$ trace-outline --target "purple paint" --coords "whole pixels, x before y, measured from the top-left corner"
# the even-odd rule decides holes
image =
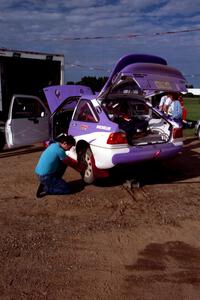
[[[113,79],[116,75],[117,74],[128,65],[136,63],[151,63],[158,64],[167,65],[167,61],[164,59],[160,57],[152,55],[140,54],[128,54],[130,55],[126,55],[119,59],[117,63],[116,63],[112,72],[108,79],[108,80],[101,91],[100,94],[103,93],[111,86]]]
[[[65,85],[61,86],[51,86],[44,88],[44,92],[51,112],[52,114],[60,104],[65,100],[70,97],[74,96],[93,95],[93,94],[92,90],[88,87],[80,85]]]
[[[106,115],[103,110],[102,110],[100,114],[99,115],[99,122],[94,122],[96,123],[91,122],[87,122],[71,120],[70,126],[69,129],[69,134],[74,136],[78,136],[86,134],[88,134],[96,132],[115,132],[119,131],[119,127],[118,124],[114,123],[115,122],[110,121]],[[100,126],[106,127],[104,126],[110,127],[109,131],[101,128],[97,128]],[[81,129],[81,126],[85,127],[83,126],[85,125],[89,126],[88,127],[84,129]]]
[[[152,91],[152,90],[169,91],[186,92],[186,80],[180,72],[174,68],[168,66],[166,60],[157,56],[132,54],[132,55],[125,56],[118,61],[115,66],[108,80],[104,86],[98,96],[100,96],[108,91],[108,89],[112,87],[113,83],[116,84],[116,80],[122,76],[126,76],[130,77],[137,82],[142,91],[146,90],[146,94],[150,94],[149,90]]]
[[[173,157],[179,153],[182,149],[182,146],[177,146],[171,143],[165,143],[167,144],[157,145],[148,145],[142,146],[132,147],[128,153],[120,154],[115,154],[112,159],[112,161],[114,165],[138,162],[147,160],[158,159],[164,159],[168,158]],[[156,157],[157,151],[160,151],[160,155]]]

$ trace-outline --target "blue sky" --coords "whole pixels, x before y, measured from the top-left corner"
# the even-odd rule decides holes
[[[179,69],[195,87],[200,87],[200,9],[199,0],[176,0],[160,0],[158,4],[152,0],[28,0],[0,0],[0,48],[37,51],[53,53],[60,53],[65,55],[65,81],[78,81],[84,76],[108,76],[117,60],[126,54],[133,53],[147,53],[161,56],[165,58],[169,64]],[[173,32],[171,35],[166,32]],[[136,35],[134,38],[129,35]]]

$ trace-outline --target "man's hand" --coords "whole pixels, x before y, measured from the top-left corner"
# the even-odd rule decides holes
[[[80,173],[83,174],[84,174],[86,169],[87,169],[88,166],[86,162],[84,161],[80,161],[82,162],[79,162],[80,169]]]

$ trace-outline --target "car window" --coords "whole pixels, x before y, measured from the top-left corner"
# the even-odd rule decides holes
[[[111,92],[111,94],[119,95],[120,94],[132,95],[133,94],[141,94],[141,91],[139,87],[135,81],[131,80],[131,82],[125,82],[116,86]]]
[[[13,106],[12,118],[16,119],[19,118],[42,117],[46,116],[45,115],[45,110],[43,106],[35,99],[27,98],[21,98],[19,97],[15,99]]]
[[[136,99],[126,98],[109,98],[111,99],[106,99],[106,101],[102,102],[102,106],[104,110],[109,118],[109,119],[113,121],[116,118],[120,117],[125,116],[130,119],[134,117],[147,116],[151,114],[151,111],[147,105],[141,101]]]
[[[78,106],[73,119],[77,121],[92,122],[98,122],[98,118],[96,114],[93,109],[92,105],[87,101],[85,100],[83,100],[79,102]]]

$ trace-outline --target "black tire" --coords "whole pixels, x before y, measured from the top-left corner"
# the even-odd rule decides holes
[[[0,151],[3,150],[3,149],[5,145],[5,136],[3,132],[0,132]]]
[[[92,152],[90,148],[87,148],[85,152],[84,154],[83,152],[81,159],[87,166],[86,170],[85,170],[84,174],[82,174],[83,179],[85,183],[90,184],[94,182],[95,180],[95,173],[94,175],[95,165],[94,158]]]
[[[197,132],[197,136],[200,141],[200,127],[199,125]]]

